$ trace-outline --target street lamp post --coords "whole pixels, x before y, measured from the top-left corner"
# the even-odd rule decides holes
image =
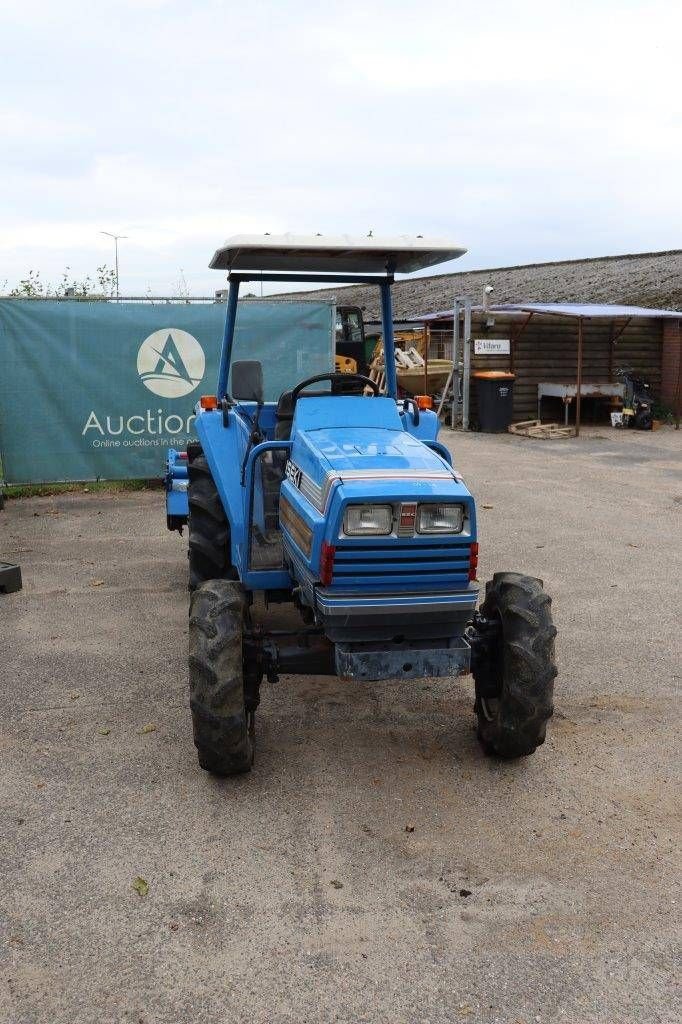
[[[107,231],[100,231],[100,233],[104,234],[114,239],[115,245],[115,278],[116,300],[118,303],[119,299],[119,271],[118,248],[118,243],[119,239],[125,239],[129,236],[117,235]]]

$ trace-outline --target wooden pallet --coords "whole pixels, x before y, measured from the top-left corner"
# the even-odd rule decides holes
[[[539,439],[545,439],[566,438],[575,436],[575,428],[571,426],[562,426],[557,423],[548,423],[544,424],[539,420],[534,420],[524,421],[510,425],[508,429],[510,433],[521,436]]]

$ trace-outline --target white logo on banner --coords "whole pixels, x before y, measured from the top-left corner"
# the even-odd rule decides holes
[[[137,371],[144,385],[155,394],[167,398],[180,398],[192,392],[202,380],[205,369],[205,358],[203,350],[197,340],[188,332],[174,328],[155,331],[142,342],[137,356]]]

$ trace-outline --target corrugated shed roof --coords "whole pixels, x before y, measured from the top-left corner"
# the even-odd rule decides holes
[[[482,300],[485,284],[494,285],[492,300],[499,304],[539,303],[544,304],[587,303],[632,305],[667,310],[682,309],[682,249],[672,251],[645,253],[487,269],[415,278],[396,282],[393,289],[394,314],[396,320],[407,320],[429,311],[451,308],[455,296],[467,295],[477,302]],[[361,306],[366,320],[380,319],[379,291],[376,287],[352,286],[321,290],[317,295],[331,297],[344,304]]]

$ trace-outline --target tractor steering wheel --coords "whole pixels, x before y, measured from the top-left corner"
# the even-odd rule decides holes
[[[331,385],[337,384],[342,385],[352,381],[357,383],[359,387],[364,388],[366,386],[371,388],[374,396],[378,396],[380,393],[379,385],[368,377],[355,373],[342,373],[334,372],[319,375],[308,378],[301,382],[292,389],[291,396],[292,406],[295,406],[302,391],[314,384],[323,381],[330,381]],[[334,393],[330,390],[329,395]],[[328,392],[323,392],[324,396]],[[315,397],[321,397],[320,394]]]

